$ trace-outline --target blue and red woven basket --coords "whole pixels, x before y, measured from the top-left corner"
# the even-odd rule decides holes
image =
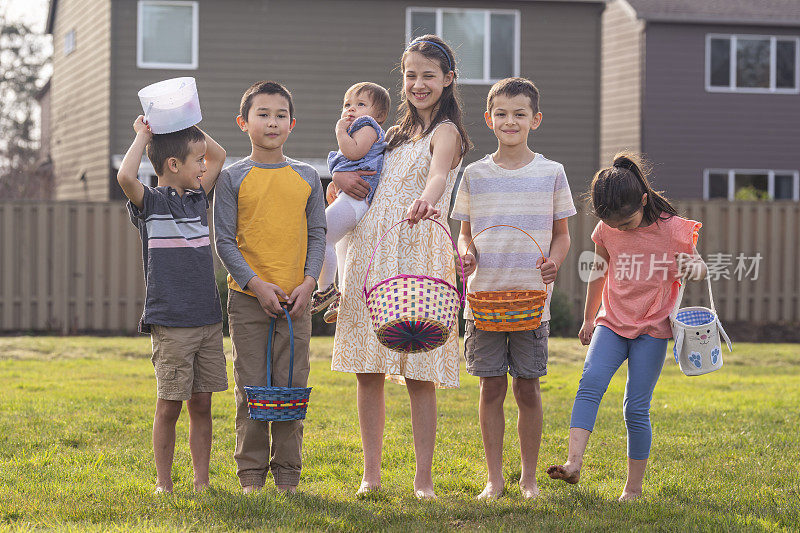
[[[271,385],[272,381],[271,364],[274,332],[276,325],[276,317],[271,319],[267,342],[266,363],[266,386],[244,386],[247,396],[249,415],[251,419],[262,421],[288,421],[305,419],[310,395],[312,388],[298,387],[292,387],[292,381],[294,357],[294,344],[292,322],[287,309],[283,307],[289,328],[290,352],[289,374],[288,387],[275,387]]]

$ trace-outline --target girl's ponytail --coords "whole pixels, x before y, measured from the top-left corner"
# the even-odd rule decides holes
[[[594,213],[599,219],[628,218],[641,207],[641,198],[643,194],[647,194],[647,201],[643,208],[643,222],[647,225],[651,224],[660,219],[665,219],[678,214],[676,210],[662,194],[652,188],[647,178],[650,169],[641,158],[630,152],[620,152],[615,155],[612,166],[602,169],[595,174],[590,189],[590,194]]]

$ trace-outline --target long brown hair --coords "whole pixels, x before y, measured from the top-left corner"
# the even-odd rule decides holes
[[[465,155],[472,146],[462,120],[461,100],[456,83],[458,75],[453,52],[446,42],[435,35],[427,34],[414,40],[407,48],[401,57],[400,65],[403,75],[405,71],[405,60],[409,53],[418,52],[428,59],[437,62],[445,76],[452,70],[454,75],[452,83],[443,89],[441,96],[435,106],[435,112],[429,126],[424,129],[424,123],[417,110],[408,100],[406,96],[403,82],[400,92],[400,102],[398,110],[399,117],[397,125],[392,128],[392,135],[385,150],[389,151],[412,139],[415,129],[423,130],[419,137],[427,135],[442,121],[449,120],[455,125],[461,137],[461,158]]]
[[[654,191],[647,178],[648,167],[642,158],[630,152],[621,152],[615,155],[612,166],[599,170],[592,180],[589,192],[593,213],[602,220],[627,218],[633,215],[639,208],[643,208],[643,222],[648,225],[660,220],[665,220],[678,213],[661,192]],[[642,207],[642,194],[647,194],[647,203]]]

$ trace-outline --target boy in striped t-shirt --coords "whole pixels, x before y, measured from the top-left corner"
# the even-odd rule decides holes
[[[196,126],[165,134],[153,134],[141,114],[133,125],[136,136],[121,164],[117,179],[128,200],[127,206],[131,221],[139,229],[142,245],[146,297],[138,331],[151,334],[157,394],[152,436],[157,476],[155,493],[172,492],[173,483],[171,474],[175,447],[175,426],[185,401],[191,422],[189,443],[194,472],[194,487],[197,492],[209,486],[209,468],[212,440],[211,393],[228,389],[225,356],[223,350],[222,313],[214,272],[207,213],[208,197],[224,164],[226,154],[223,148]],[[138,179],[138,169],[145,149],[158,177],[157,187],[144,186]]]
[[[461,221],[459,250],[468,280],[468,291],[529,290],[541,289],[546,283],[549,292],[539,329],[516,332],[493,332],[476,329],[469,306],[465,308],[465,353],[468,373],[480,377],[479,419],[487,464],[487,485],[477,499],[494,500],[503,493],[505,483],[502,472],[502,448],[504,428],[503,405],[507,389],[507,373],[513,377],[512,387],[519,409],[518,428],[521,452],[521,477],[519,483],[523,498],[535,498],[539,492],[535,477],[543,422],[539,380],[547,371],[547,351],[552,285],[571,245],[566,218],[576,213],[563,165],[532,151],[527,144],[528,135],[542,123],[538,90],[532,82],[523,78],[510,78],[496,82],[487,96],[486,122],[498,139],[498,150],[465,168],[451,217]],[[508,227],[494,228],[483,234],[470,246],[472,238],[484,229],[499,224],[515,226],[535,237],[545,257],[523,232]]]

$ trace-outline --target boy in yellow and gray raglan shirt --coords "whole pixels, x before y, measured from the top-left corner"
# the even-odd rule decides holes
[[[287,322],[278,300],[288,305],[292,320],[295,352],[292,387],[306,387],[308,378],[311,317],[308,303],[323,263],[326,227],[322,186],[316,170],[309,165],[283,156],[282,147],[294,124],[291,95],[282,85],[272,82],[258,82],[244,93],[237,123],[250,136],[252,151],[250,156],[224,169],[218,178],[214,201],[214,223],[217,252],[228,271],[228,311],[233,350],[236,408],[236,446],[234,454],[239,479],[245,493],[262,489],[269,469],[278,489],[293,493],[300,480],[303,421],[265,422],[249,419],[245,386],[265,386],[267,338],[271,316],[277,317],[272,356],[272,385],[286,387],[288,382],[290,347]]]

